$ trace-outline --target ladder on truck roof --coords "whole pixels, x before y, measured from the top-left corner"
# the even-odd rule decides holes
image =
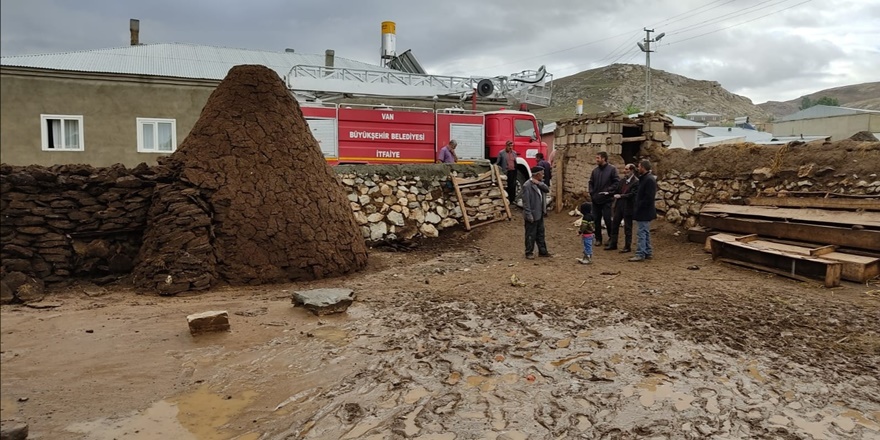
[[[294,65],[285,78],[288,89],[296,93],[312,95],[344,94],[414,98],[454,96],[462,100],[469,99],[475,91],[481,99],[507,102],[510,106],[523,103],[540,108],[548,107],[551,103],[552,85],[552,75],[542,66],[536,71],[528,70],[505,76],[486,78],[443,76],[410,73],[392,70],[376,70],[343,68],[308,65]]]

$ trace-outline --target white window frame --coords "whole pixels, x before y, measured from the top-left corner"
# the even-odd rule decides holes
[[[169,154],[175,152],[177,147],[176,128],[176,119],[148,118],[136,118],[137,150],[140,153],[152,153]],[[160,123],[171,123],[171,137],[172,149],[169,151],[163,151],[158,149],[158,131],[157,124]],[[154,128],[154,145],[148,148],[144,145],[143,132],[143,125],[152,124]]]
[[[82,115],[67,115],[45,114],[40,114],[41,136],[42,151],[57,152],[61,151],[66,152],[79,152],[84,151],[84,128]],[[64,122],[74,120],[78,122],[79,127],[78,140],[79,146],[76,148],[66,148],[66,145],[59,148],[49,148],[49,131],[47,125],[50,120],[60,120],[61,133],[60,138],[63,142],[66,137],[64,134],[65,126]]]

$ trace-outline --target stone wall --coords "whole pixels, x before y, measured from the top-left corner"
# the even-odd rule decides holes
[[[818,176],[808,171],[813,168],[807,165],[796,171],[774,173],[768,168],[755,169],[752,173],[736,176],[721,176],[708,171],[696,173],[671,170],[658,175],[658,189],[656,201],[657,210],[665,214],[665,218],[668,222],[690,228],[698,224],[698,215],[703,205],[711,203],[738,204],[745,204],[747,198],[759,196],[766,197],[783,197],[790,192],[804,192],[831,193],[851,195],[875,195],[880,197],[880,182],[876,173],[861,176],[845,174],[828,179],[819,172]]]
[[[453,189],[450,185],[450,177],[472,177],[488,168],[477,166],[422,165],[402,166],[382,166],[346,165],[336,167],[340,180],[348,192],[348,198],[356,220],[365,238],[370,241],[390,239],[410,239],[417,235],[428,237],[438,237],[440,230],[458,225],[462,220],[462,212]],[[503,203],[500,191],[495,190],[465,198],[465,204],[472,210],[470,216],[483,220],[492,213],[495,203]]]
[[[851,141],[809,143],[795,142],[783,145],[728,144],[692,150],[670,149],[663,146],[666,116],[654,113],[638,119],[624,119],[612,114],[603,119],[592,116],[560,121],[556,134],[554,176],[563,175],[562,182],[555,177],[554,185],[561,184],[563,207],[571,208],[588,199],[587,189],[590,174],[595,167],[595,154],[600,151],[609,152],[609,162],[620,170],[626,161],[651,160],[658,183],[657,208],[668,222],[689,227],[697,224],[697,215],[704,204],[711,203],[743,204],[746,198],[758,196],[785,196],[786,192],[808,192],[880,196],[880,184],[876,164],[880,162],[880,143]],[[615,130],[618,123],[626,125],[638,124],[642,127],[644,140],[634,152],[627,151],[627,145],[620,146],[614,143],[616,133],[589,134],[601,128]],[[594,142],[603,136],[609,141],[604,144]]]
[[[0,277],[5,301],[38,296],[45,284],[63,285],[77,278],[89,279],[98,283],[110,282],[130,273],[141,246],[153,194],[158,186],[167,187],[172,183],[163,180],[161,167],[149,167],[143,164],[131,170],[119,165],[106,168],[95,168],[87,165],[33,166],[24,167],[0,165]],[[370,241],[416,237],[438,237],[441,230],[458,225],[463,215],[449,180],[451,176],[471,177],[487,170],[486,166],[414,165],[379,166],[351,165],[334,168],[348,195],[351,208],[365,238]],[[474,194],[465,199],[472,217],[481,220],[493,214],[496,203],[502,203],[500,191]],[[202,211],[185,209],[186,194],[180,193],[181,205],[170,207],[166,213],[153,213],[164,221],[190,222]]]

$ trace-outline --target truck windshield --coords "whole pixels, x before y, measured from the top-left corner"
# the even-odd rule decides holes
[[[533,120],[527,119],[516,119],[515,122],[515,135],[518,136],[531,137],[535,137],[535,131],[534,124]]]

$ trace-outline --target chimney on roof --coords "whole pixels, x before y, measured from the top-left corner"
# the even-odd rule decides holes
[[[139,45],[139,19],[130,19],[130,45],[133,46]]]
[[[331,68],[334,67],[335,51],[328,48],[325,52],[325,67]]]

